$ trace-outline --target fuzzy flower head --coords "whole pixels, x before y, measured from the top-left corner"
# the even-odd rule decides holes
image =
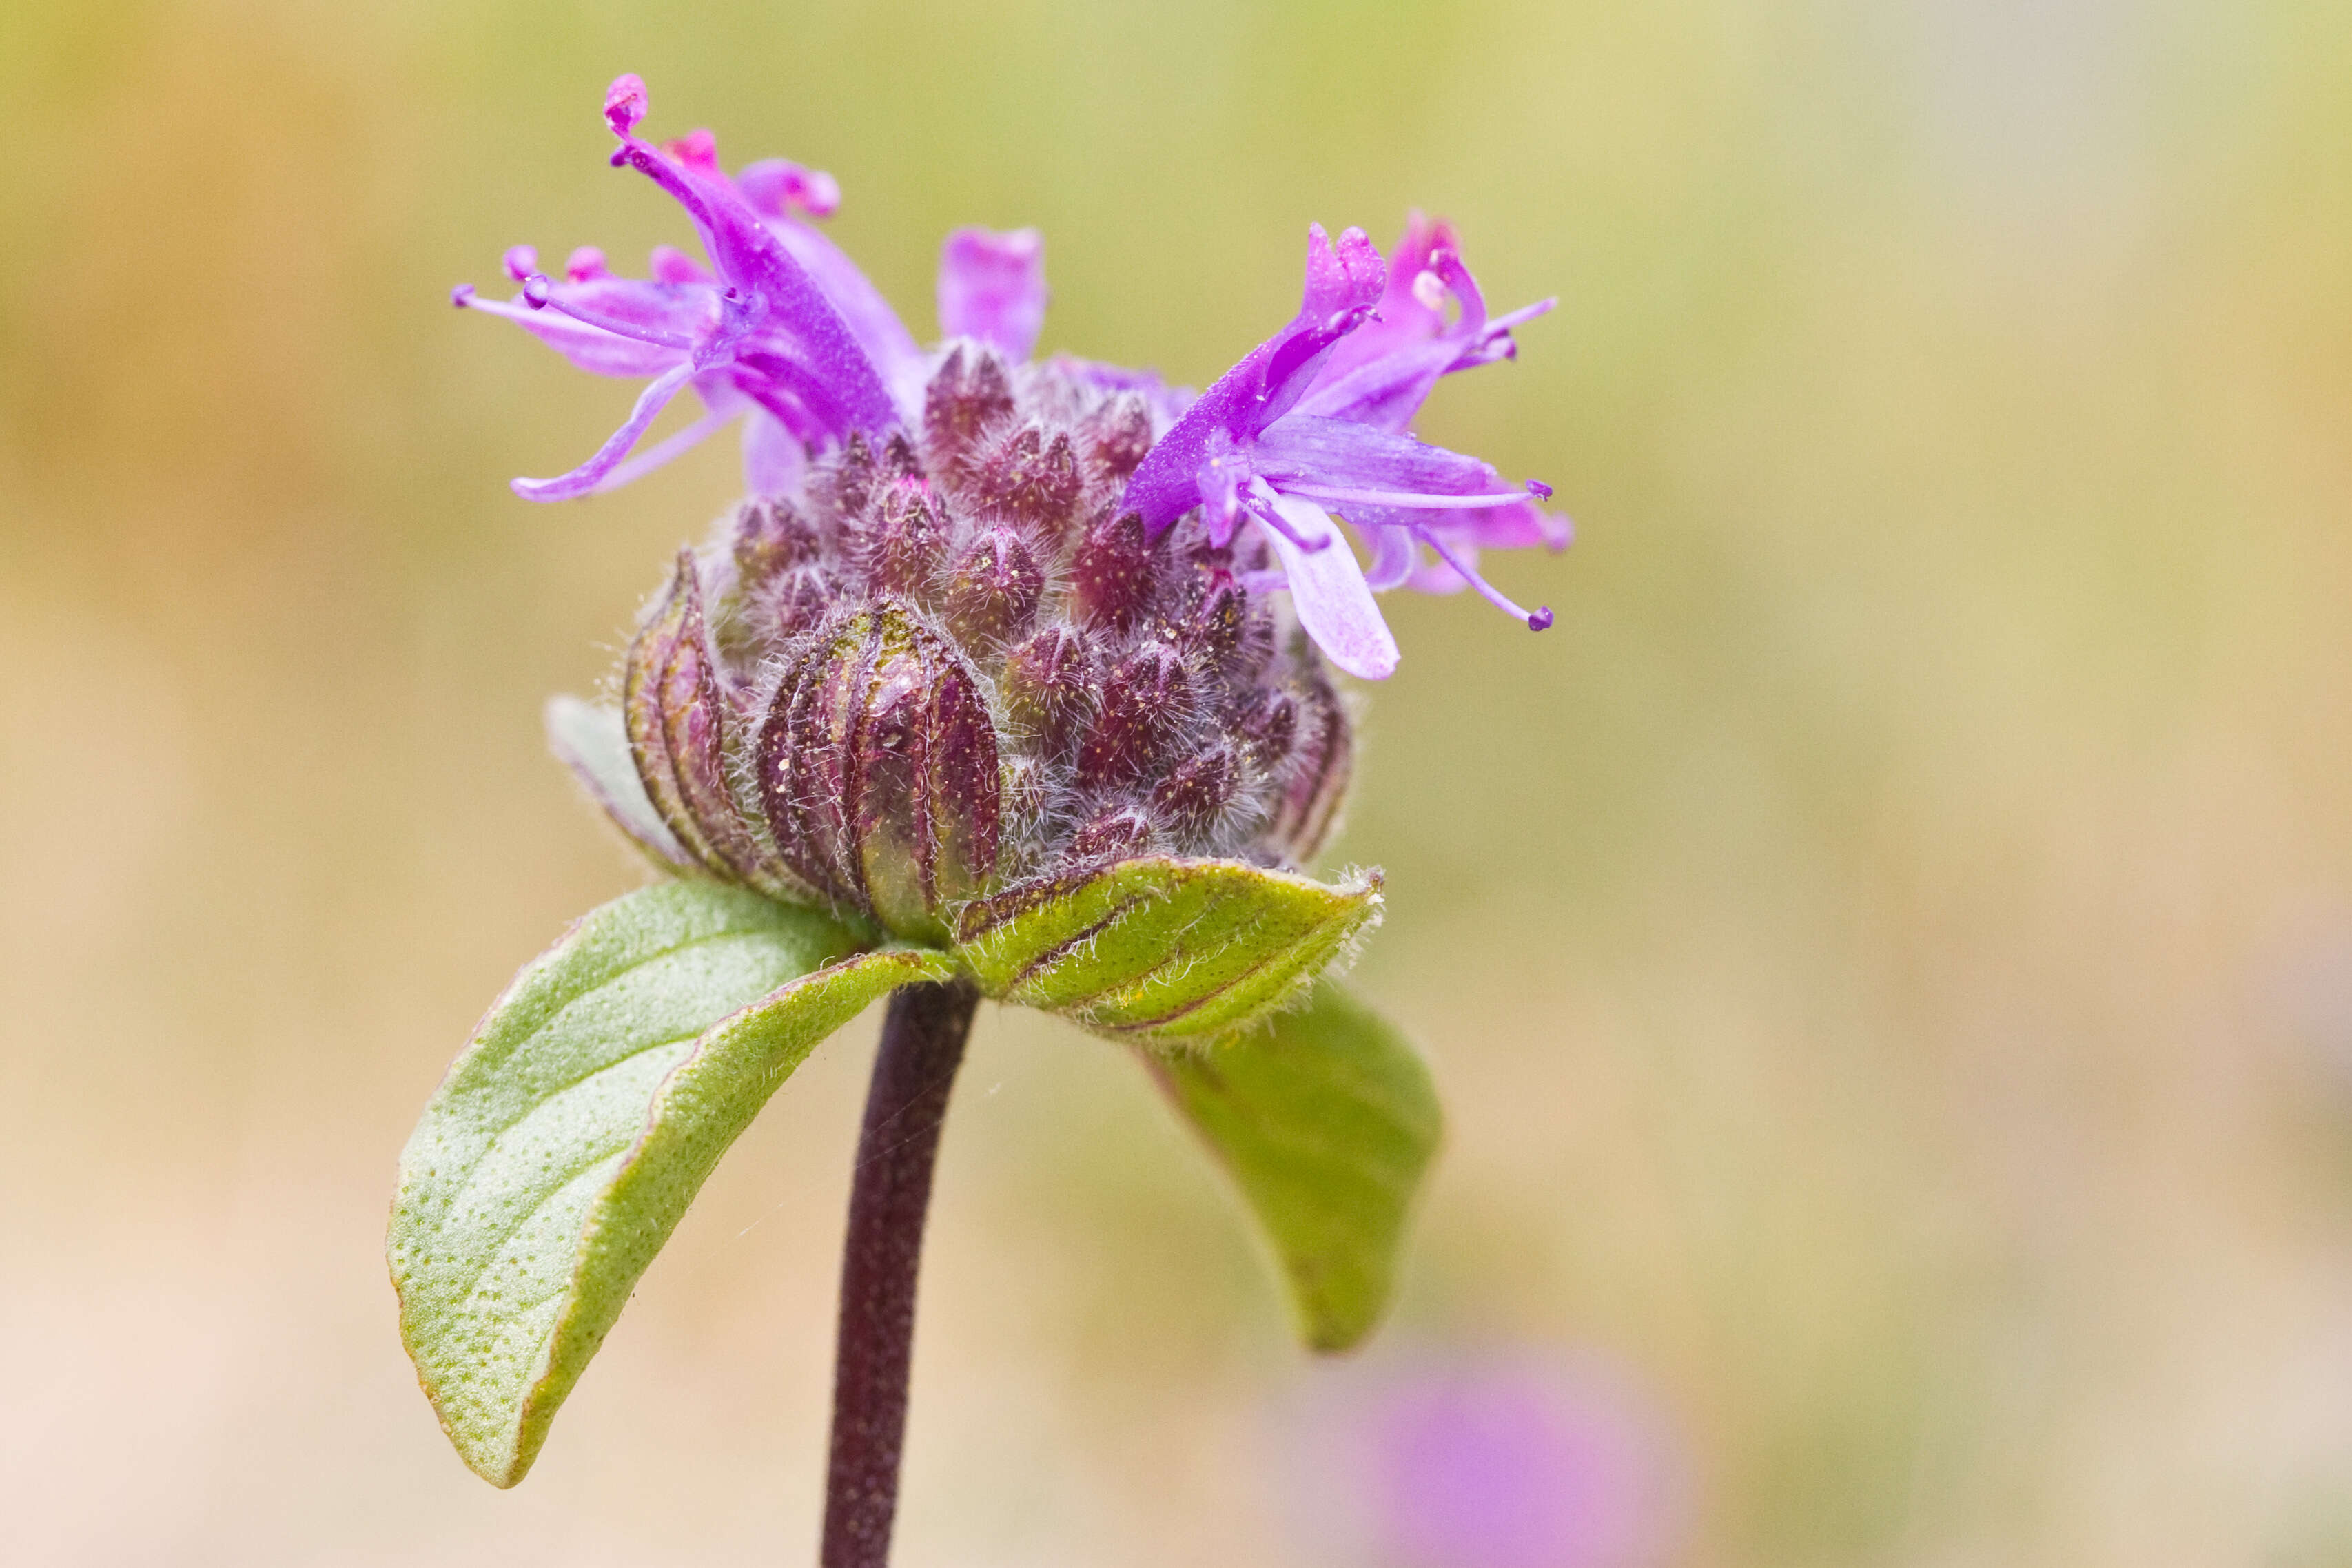
[[[782,899],[854,912],[910,939],[942,940],[959,911],[1005,893],[1054,886],[1141,854],[1177,853],[1288,868],[1312,856],[1334,827],[1352,760],[1347,711],[1314,644],[1243,585],[1241,559],[1194,519],[1154,536],[1114,502],[1153,437],[1149,406],[1138,393],[1099,387],[1059,366],[1014,366],[994,348],[967,339],[950,350],[924,391],[921,418],[874,447],[862,431],[816,462],[794,497],[747,500],[706,549],[684,551],[625,659],[622,715],[637,775],[666,831],[646,845],[678,869],[740,883]]]
[[[1514,356],[1513,328],[1549,308],[1550,300],[1492,319],[1450,227],[1415,215],[1387,258],[1360,230],[1311,230],[1300,312],[1196,398],[1144,372],[1065,356],[1030,367],[1046,305],[1040,235],[959,229],[943,247],[938,290],[941,345],[925,350],[863,274],[815,225],[838,207],[839,186],[823,172],[772,159],[725,173],[705,130],[659,147],[635,135],[648,104],[643,81],[625,75],[608,91],[604,114],[618,143],[611,162],[646,175],[688,211],[705,259],[659,246],[644,278],[619,277],[593,246],[574,251],[560,281],[545,274],[529,246],[508,251],[504,267],[520,290],[503,302],[458,287],[455,303],[513,319],[584,371],[646,382],[628,418],[588,461],[557,478],[515,480],[517,493],[535,501],[579,498],[625,483],[740,421],[750,495],[806,508],[815,464],[860,439],[870,455],[919,430],[949,355],[960,352],[965,376],[983,353],[1013,386],[1031,371],[1055,378],[1040,406],[1129,393],[1141,445],[1122,488],[1088,497],[1114,521],[1130,516],[1152,545],[1187,519],[1254,609],[1280,599],[1279,615],[1341,671],[1373,680],[1392,673],[1399,653],[1372,594],[1401,586],[1444,593],[1469,587],[1535,630],[1550,625],[1549,610],[1523,611],[1479,575],[1482,549],[1567,544],[1570,526],[1540,507],[1551,491],[1534,480],[1515,487],[1485,462],[1415,441],[1408,427],[1440,378]],[[677,433],[639,449],[662,409],[690,387],[706,412]],[[1340,520],[1370,552],[1360,564]]]

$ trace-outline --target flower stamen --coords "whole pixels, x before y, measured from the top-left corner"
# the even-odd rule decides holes
[[[1538,632],[1549,629],[1554,622],[1553,612],[1547,606],[1538,606],[1535,612],[1528,612],[1492,586],[1469,564],[1454,551],[1432,530],[1417,527],[1412,529],[1415,537],[1433,549],[1437,556],[1475,591],[1491,604]]]
[[[1340,505],[1377,506],[1418,510],[1477,510],[1526,501],[1528,492],[1519,491],[1463,495],[1407,492],[1334,486],[1304,481],[1286,482],[1281,488],[1291,494]]]
[[[626,339],[666,348],[691,352],[700,346],[692,335],[664,330],[599,311],[556,295],[545,274],[534,274],[524,281],[524,298],[533,310],[551,308],[575,320]]]

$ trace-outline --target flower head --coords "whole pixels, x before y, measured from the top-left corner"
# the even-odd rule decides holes
[[[1240,581],[1234,553],[1192,519],[1154,537],[1114,503],[1151,434],[1143,400],[1053,368],[1011,366],[994,350],[969,341],[950,350],[924,391],[920,424],[874,447],[860,432],[814,465],[796,496],[747,501],[704,551],[685,551],[627,653],[623,715],[637,773],[684,865],[784,898],[855,912],[905,937],[940,940],[961,904],[1151,852],[1235,858],[1275,868],[1308,859],[1334,829],[1352,754],[1347,715],[1316,648]]]
[[[814,225],[838,207],[839,186],[823,172],[772,159],[725,174],[706,130],[657,148],[635,134],[647,105],[643,82],[625,75],[608,90],[604,117],[620,143],[612,161],[648,176],[688,212],[708,261],[660,246],[644,279],[617,277],[594,248],[575,251],[560,283],[540,271],[535,252],[517,246],[504,260],[520,292],[502,302],[457,289],[457,303],[513,319],[583,370],[648,381],[628,419],[586,464],[555,479],[514,481],[517,492],[536,501],[580,497],[630,481],[735,420],[742,420],[747,484],[753,496],[806,501],[813,463],[863,439],[869,456],[941,418],[969,422],[959,440],[995,434],[1017,401],[1067,429],[1118,407],[1103,460],[1126,476],[1121,487],[1088,494],[1108,527],[1131,515],[1150,549],[1182,519],[1197,518],[1197,538],[1252,606],[1286,592],[1291,622],[1340,670],[1376,680],[1393,671],[1399,653],[1371,595],[1401,585],[1440,593],[1469,587],[1537,630],[1550,624],[1549,610],[1523,611],[1478,575],[1481,549],[1567,544],[1569,524],[1541,509],[1546,486],[1510,486],[1485,462],[1418,442],[1408,428],[1442,376],[1514,355],[1513,328],[1550,308],[1550,300],[1492,319],[1451,227],[1415,214],[1389,258],[1355,228],[1334,239],[1312,227],[1299,313],[1195,399],[1149,373],[1065,356],[1030,365],[1046,303],[1040,235],[961,228],[946,240],[938,279],[941,347],[923,350],[870,281]],[[644,450],[636,449],[665,405],[690,386],[705,415]],[[1346,520],[1370,549],[1370,567],[1360,564],[1334,520]]]

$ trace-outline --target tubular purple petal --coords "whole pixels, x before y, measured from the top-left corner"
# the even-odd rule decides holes
[[[871,360],[849,325],[766,221],[717,169],[691,166],[622,131],[621,159],[658,184],[685,208],[726,288],[719,328],[696,350],[698,368],[707,369],[742,357],[751,346],[767,347],[773,361],[792,363],[803,372],[796,398],[836,441],[859,429],[880,434],[900,422],[898,412]]]
[[[743,433],[743,465],[747,491],[753,496],[781,496],[789,493],[798,483],[807,465],[803,445],[780,423],[763,409],[754,409],[746,416]]]
[[[1516,500],[1511,493],[1457,495],[1404,493],[1328,486],[1306,482],[1292,482],[1286,486],[1290,494],[1335,504],[1356,503],[1376,507],[1431,510],[1477,510]]]
[[[938,278],[938,309],[941,333],[948,338],[971,337],[993,346],[1015,361],[1028,360],[1041,329],[1048,298],[1044,277],[1044,238],[1034,227],[1003,234],[976,226],[955,229],[944,242]]]
[[[1236,441],[1255,438],[1287,411],[1306,390],[1327,353],[1369,315],[1383,284],[1380,256],[1360,230],[1349,229],[1334,247],[1319,224],[1311,226],[1302,310],[1282,330],[1260,344],[1207,390],[1148,454],[1130,480],[1122,505],[1139,512],[1156,533],[1202,499],[1201,472],[1211,453],[1213,431]]]
[[[770,219],[768,229],[837,311],[881,379],[901,418],[910,421],[920,415],[920,391],[925,382],[925,358],[907,328],[861,269],[832,241],[808,225],[786,217]]]

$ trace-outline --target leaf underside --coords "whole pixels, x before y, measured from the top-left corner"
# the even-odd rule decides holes
[[[1318,1351],[1343,1351],[1360,1342],[1384,1315],[1393,1291],[1397,1259],[1412,1202],[1440,1141],[1443,1121],[1429,1072],[1409,1039],[1330,980],[1317,985],[1307,1009],[1277,1017],[1267,1030],[1202,1052],[1172,1055],[1153,1061],[1153,1070],[1178,1109],[1231,1174],[1274,1254],[1301,1340]]]
[[[950,973],[940,955],[899,949],[856,955],[856,937],[822,914],[704,880],[661,882],[593,911],[510,984],[444,1080],[404,1153],[388,1245],[405,1342],[448,1436],[468,1465],[497,1486],[512,1486],[529,1470],[556,1411],[719,1156],[816,1043],[891,988]]]
[[[1162,1046],[1202,1044],[1244,1029],[1281,1008],[1378,918],[1381,901],[1377,873],[1360,874],[1333,884],[1237,862],[1148,856],[1119,862],[1092,875],[973,905],[965,912],[955,952],[988,994],[1003,1000],[1056,1012],[1108,1036]]]
[[[701,869],[670,831],[646,792],[631,754],[624,717],[619,709],[559,695],[546,704],[544,719],[550,747],[587,793],[641,851],[664,869],[692,873]]]

